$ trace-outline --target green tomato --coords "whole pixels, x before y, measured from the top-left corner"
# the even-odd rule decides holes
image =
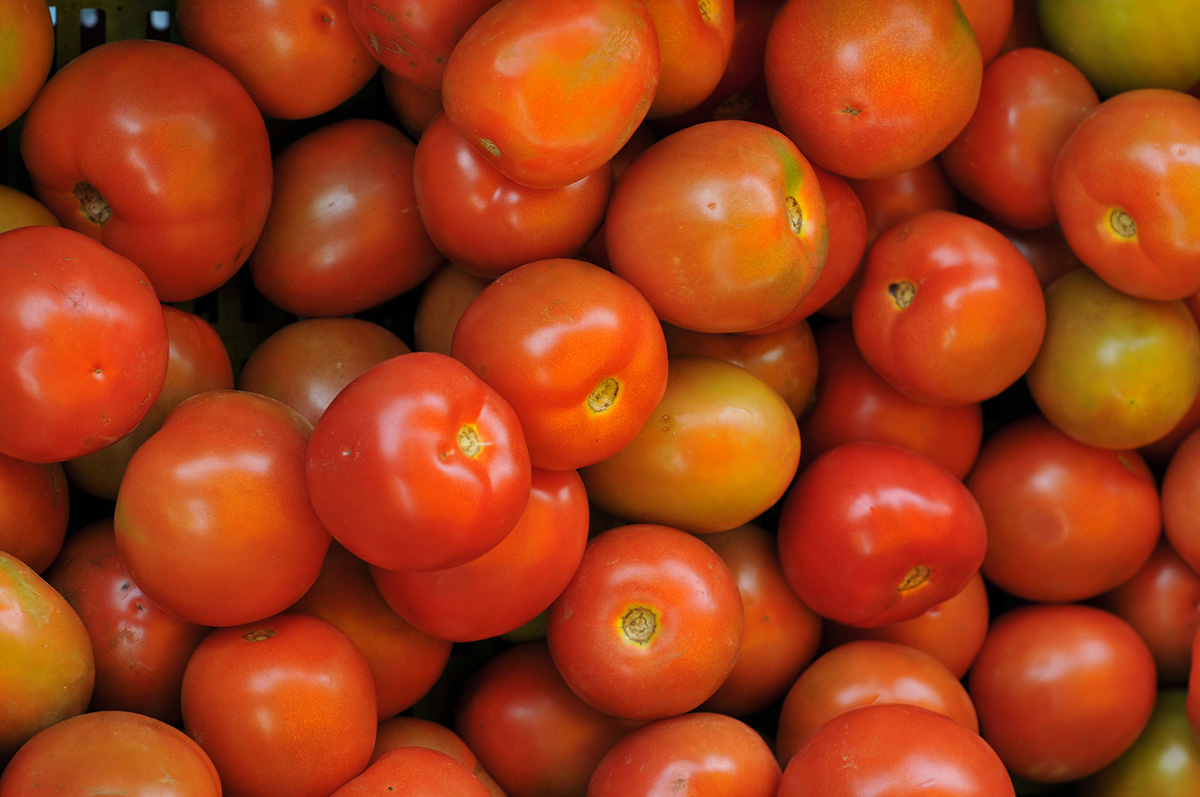
[[[1100,771],[1077,784],[1077,797],[1140,797],[1147,794],[1156,797],[1191,797],[1197,793],[1197,786],[1200,782],[1200,744],[1191,729],[1185,712],[1186,688],[1179,687],[1160,691],[1153,713],[1147,725],[1135,743],[1118,759]]]

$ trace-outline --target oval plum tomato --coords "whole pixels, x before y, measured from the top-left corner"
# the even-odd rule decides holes
[[[223,791],[219,776],[210,758],[196,742],[177,728],[160,720],[129,711],[94,711],[64,720],[36,735],[20,750],[0,776],[0,797],[59,793],[94,794],[157,795],[161,797],[221,797]]]
[[[356,556],[381,568],[424,570],[451,567],[465,563],[494,547],[513,529],[529,498],[532,468],[520,423],[507,401],[463,364],[448,356],[430,352],[415,352],[396,356],[367,370],[337,394],[315,426],[308,449],[307,480],[312,506],[332,535]]]
[[[499,171],[520,184],[544,188],[566,186],[595,171],[617,153],[645,117],[657,87],[660,72],[658,37],[648,10],[642,0],[587,0],[565,3],[548,0],[502,0],[484,12],[462,36],[446,62],[442,85],[443,106],[450,121]]]
[[[275,157],[273,199],[260,239],[247,264],[255,286],[273,304],[299,316],[341,316],[367,310],[417,286],[444,261],[430,239],[418,215],[413,178],[415,146],[397,127],[374,119],[350,119],[329,123],[295,140]]]
[[[999,756],[980,735],[939,712],[909,704],[885,704],[855,708],[842,714],[818,729],[786,764],[777,797],[859,797],[870,794],[880,797],[899,797],[918,793],[932,797],[1015,797],[1015,788]]]
[[[958,3],[950,0],[904,0],[882,3],[871,0],[789,0],[778,14],[770,32],[765,53],[765,74],[770,101],[782,129],[812,162],[850,179],[895,175],[933,158],[966,126],[979,96],[983,67],[978,41]]]
[[[133,262],[80,233],[57,227],[29,226],[0,234],[0,336],[7,344],[0,376],[0,453],[29,462],[58,462],[96,451],[128,434],[144,417],[163,388],[169,361],[168,334],[161,303],[141,270]]]
[[[963,194],[989,211],[998,221],[1018,228],[1035,229],[1054,225],[1056,215],[1051,193],[1051,174],[1059,149],[1078,124],[1100,101],[1086,77],[1064,57],[1036,48],[1020,48],[1005,53],[984,69],[981,93],[975,112],[960,134],[939,154],[949,179]]]
[[[55,30],[49,4],[43,0],[34,2],[6,3],[0,11],[0,83],[0,130],[8,127],[24,114],[44,84],[53,66],[55,50]]]
[[[650,304],[634,286],[607,270],[583,261],[563,258],[531,262],[508,272],[483,289],[462,314],[453,334],[451,354],[504,397],[520,420],[532,464],[543,469],[572,469],[592,465],[619,452],[633,440],[665,394],[668,373],[667,350],[662,328]]]
[[[1042,287],[1032,268],[1012,243],[991,226],[965,215],[935,210],[915,215],[884,232],[872,245],[852,308],[853,335],[864,359],[897,390],[922,403],[959,405],[976,403],[994,397],[1018,381],[1037,356],[1047,326]]]
[[[957,0],[965,15],[980,46],[981,57],[985,67],[1001,53],[1011,30],[1014,16],[1014,0]]]
[[[362,772],[334,791],[331,797],[372,797],[394,793],[419,797],[489,797],[489,790],[469,769],[446,753],[428,748],[413,746],[390,750],[378,757]]]
[[[414,162],[414,184],[417,208],[427,231],[441,253],[462,269],[490,280],[517,266],[540,259],[575,256],[601,226],[613,184],[613,168],[607,163],[568,185],[555,188],[532,188],[515,182],[497,170],[458,132],[445,114],[439,114],[431,121],[418,142]]]
[[[374,684],[366,660],[346,635],[330,623],[309,615],[284,613],[250,624],[216,629],[201,642],[187,664],[182,685],[183,730],[199,743],[215,764],[226,794],[254,795],[286,794],[298,797],[326,797],[366,768],[373,749],[378,722]]]
[[[346,0],[316,0],[282,3],[266,0],[177,0],[176,15],[182,43],[223,65],[242,82],[264,115],[280,119],[305,119],[331,110],[352,97],[372,78],[380,65],[359,38],[352,26]]]
[[[1200,781],[1200,744],[1191,728],[1186,715],[1187,690],[1182,687],[1159,690],[1153,713],[1145,728],[1133,745],[1114,762],[1093,775],[1074,784],[1074,793],[1080,797],[1135,797],[1152,794],[1158,797],[1191,797]]]
[[[23,192],[5,185],[0,185],[0,232],[25,226],[39,225],[44,226],[62,226],[46,206],[33,197]]]
[[[1036,406],[1050,422],[1082,443],[1119,450],[1137,448],[1165,436],[1188,411],[1200,391],[1200,329],[1183,301],[1159,301],[1137,298],[1111,287],[1089,268],[1078,268],[1060,277],[1045,289],[1047,324],[1042,347],[1024,377]]]
[[[1062,432],[1038,413],[1004,424],[987,438],[966,483],[982,509],[987,528],[988,544],[981,571],[991,584],[1026,601],[1067,602],[1091,599],[1131,578],[1149,557],[1161,535],[1162,515],[1156,479],[1137,451],[1115,451],[1084,444]]]
[[[5,718],[0,727],[0,766],[7,762],[22,744],[43,729],[86,710],[94,687],[95,665],[91,641],[83,622],[67,600],[26,564],[6,553],[0,551],[0,647],[5,653],[0,659],[0,680],[6,687],[0,699],[0,713]]]
[[[469,273],[448,261],[441,266],[423,283],[413,317],[413,338],[416,350],[435,352],[451,356],[453,334],[461,315],[474,299],[491,281]]]
[[[46,580],[68,600],[86,627],[92,643],[95,662],[95,682],[88,710],[119,710],[137,712],[177,726],[181,720],[179,693],[186,661],[210,628],[178,619],[154,604],[131,578],[117,546],[112,518],[106,518],[88,524],[70,534],[54,564],[45,573]]]
[[[964,685],[944,664],[926,652],[899,643],[865,639],[846,642],[825,652],[803,671],[786,693],[781,706],[775,745],[776,757],[785,764],[822,724],[847,711],[867,705],[893,703],[916,705],[945,714],[976,733],[979,729],[977,714]]]
[[[1194,569],[1200,572],[1200,430],[1194,430],[1183,439],[1170,458],[1162,475],[1160,490],[1164,535],[1177,553]]]
[[[961,591],[983,562],[986,545],[985,519],[975,499],[960,480],[929,457],[890,444],[871,442],[852,442],[839,445],[819,457],[798,475],[784,499],[778,527],[779,557],[789,584],[806,604],[826,618],[849,625],[871,627],[912,618]]]
[[[1153,656],[1131,625],[1111,613],[1082,603],[1024,605],[995,618],[983,647],[967,678],[968,691],[978,711],[982,733],[1014,775],[1039,783],[1062,783],[1086,777],[1117,759],[1137,739],[1152,713],[1157,690]]]
[[[645,0],[657,34],[660,59],[659,80],[646,117],[654,119],[680,114],[698,105],[710,95],[720,80],[728,64],[733,41],[735,17],[733,0],[712,0],[701,3],[690,0]]]
[[[425,90],[440,91],[446,62],[462,35],[496,0],[353,0],[347,0],[346,7],[350,22],[361,41],[386,71]]]
[[[781,132],[761,124],[736,120],[721,120],[692,126],[657,141],[634,159],[615,186],[605,219],[605,245],[611,269],[642,291],[662,320],[680,327],[709,332],[741,332],[766,326],[787,315],[812,288],[824,266],[828,244],[828,221],[819,181],[805,158]]]
[[[590,775],[613,743],[643,723],[611,716],[588,705],[563,682],[544,640],[524,643],[502,649],[482,662],[466,682],[456,701],[454,728],[505,793],[513,796],[543,794],[585,794]]]
[[[1137,297],[1162,300],[1182,299],[1200,290],[1200,196],[1194,188],[1200,181],[1200,98],[1168,89],[1138,89],[1109,98],[1092,109],[1062,145],[1052,169],[1052,195],[1058,221],[1069,244],[1083,262],[1116,289]]]
[[[670,359],[666,392],[646,423],[628,445],[609,458],[580,470],[592,504],[600,509],[624,520],[665,524],[696,533],[724,531],[754,520],[773,506],[783,496],[797,471],[801,442],[795,416],[780,394],[752,373],[736,365],[707,357],[679,357]]]
[[[146,274],[163,302],[189,301],[227,282],[246,261],[261,232],[271,201],[272,165],[270,143],[264,119],[241,83],[226,69],[195,50],[169,42],[133,39],[111,41],[91,49],[56,71],[28,111],[21,133],[20,150],[36,196],[65,226],[92,237],[135,262]]]
[[[163,314],[166,324],[169,354],[165,380],[157,397],[144,417],[129,434],[97,451],[65,462],[65,471],[72,484],[92,495],[108,500],[115,500],[128,462],[137,448],[160,427],[167,414],[186,398],[210,390],[233,389],[234,381],[231,359],[225,343],[215,328],[200,316],[169,305],[163,305]]]
[[[693,710],[710,697],[732,671],[743,638],[744,618],[740,593],[730,570],[717,553],[695,536],[671,527],[649,524],[634,524],[612,528],[593,537],[572,580],[549,608],[545,641],[564,680],[586,703],[614,716],[647,720],[672,716]]]
[[[738,719],[715,712],[692,712],[682,715],[654,720],[634,730],[618,741],[600,761],[588,783],[588,797],[622,797],[670,792],[682,794],[736,794],[742,797],[774,797],[782,771],[765,740],[753,727]]]
[[[60,552],[66,535],[70,513],[70,490],[63,465],[59,462],[33,463],[0,454],[0,549],[22,561],[37,573],[43,573]]]
[[[343,317],[300,319],[285,325],[271,334],[252,350],[239,375],[238,388],[276,398],[296,410],[314,425],[334,398],[348,383],[374,365],[411,350],[400,337],[382,325],[361,318]]]
[[[175,616],[201,625],[224,626],[255,621],[286,609],[315,582],[331,539],[306,497],[305,452],[312,426],[298,413],[275,399],[244,391],[209,391],[185,400],[168,415],[160,429],[138,448],[129,463],[116,500],[114,518],[117,541],[130,574],[150,599]]]

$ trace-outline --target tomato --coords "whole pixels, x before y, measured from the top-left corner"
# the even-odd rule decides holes
[[[673,792],[685,794],[713,793],[736,794],[746,797],[775,797],[782,770],[761,735],[745,722],[723,714],[710,712],[692,712],[683,715],[654,720],[634,730],[618,741],[599,762],[588,784],[588,797],[619,796]]]
[[[868,794],[880,797],[898,797],[919,793],[933,797],[1013,797],[1015,790],[1001,760],[983,738],[947,716],[919,706],[900,704],[886,704],[857,708],[842,714],[816,731],[785,766],[777,797],[857,797]]]
[[[778,528],[779,556],[789,584],[806,604],[824,617],[844,624],[869,627],[910,619],[961,591],[983,562],[986,545],[984,518],[977,502],[961,481],[929,457],[890,444],[871,442],[849,442],[825,452],[799,474],[784,498]]]
[[[1200,745],[1192,731],[1186,715],[1187,691],[1182,688],[1160,690],[1151,717],[1142,733],[1130,748],[1115,761],[1095,774],[1077,783],[1075,793],[1082,797],[1132,797],[1151,794],[1161,797],[1190,797],[1200,781]]]
[[[796,473],[801,443],[796,418],[781,395],[755,375],[734,364],[705,357],[672,357],[664,396],[643,427],[626,447],[604,461],[579,469],[593,505],[625,520],[665,524],[698,533],[724,531],[751,521],[772,507],[784,494]]]
[[[1005,53],[985,68],[979,102],[970,120],[957,137],[939,154],[947,175],[959,191],[982,206],[1003,223],[1022,229],[1036,229],[1052,225],[1057,220],[1051,193],[1051,173],[1060,148],[1082,119],[1099,103],[1098,95],[1085,76],[1068,60],[1052,52],[1036,48],[1020,48]]]
[[[775,745],[776,756],[784,765],[820,726],[849,710],[863,706],[890,703],[917,705],[946,715],[977,734],[979,729],[977,714],[965,687],[940,661],[924,651],[894,642],[864,639],[843,643],[824,653],[800,674],[783,699]]]
[[[545,610],[564,589],[580,563],[588,537],[589,517],[586,491],[576,470],[551,471],[534,467],[529,501],[513,529],[493,548],[472,560],[452,568],[423,571],[401,571],[372,568],[370,574],[384,599],[398,615],[437,638],[466,643],[498,636],[524,625]]]
[[[452,338],[451,353],[505,398],[519,418],[533,466],[552,469],[572,469],[592,465],[621,451],[635,438],[664,395],[668,378],[667,351],[662,328],[650,304],[631,284],[599,266],[573,259],[552,259],[530,262],[501,276],[481,291],[461,315]]]
[[[0,184],[0,232],[20,227],[33,225],[50,226],[61,226],[56,217],[38,200],[14,188]]]
[[[571,257],[579,253],[601,225],[613,184],[613,168],[607,163],[570,184],[553,188],[533,188],[517,183],[499,171],[462,136],[444,113],[433,118],[417,143],[414,165],[414,183],[417,209],[429,235],[441,253],[465,271],[491,280],[522,264],[546,258]]]
[[[0,550],[20,560],[37,573],[43,573],[59,553],[67,531],[70,509],[70,490],[62,463],[31,463],[0,454]]]
[[[204,295],[228,281],[244,264],[261,233],[271,200],[272,166],[270,144],[264,119],[243,86],[229,71],[197,51],[174,43],[149,40],[117,40],[96,46],[61,68],[50,78],[27,113],[20,137],[20,150],[37,198],[67,227],[90,236],[135,262],[146,274],[162,302],[186,301]]]
[[[387,107],[391,110],[400,128],[414,141],[418,141],[430,122],[443,110],[440,90],[425,89],[397,76],[386,69],[380,71],[380,84]]]
[[[398,748],[418,746],[425,747],[445,753],[470,770],[487,788],[492,797],[505,797],[504,792],[484,768],[475,754],[455,731],[443,724],[414,716],[398,715],[381,720],[377,729],[376,742],[372,757],[372,763],[387,751]]]
[[[0,73],[0,130],[17,121],[25,112],[43,86],[53,66],[55,49],[55,31],[49,4],[38,0],[37,2],[7,3],[0,12]]]
[[[436,352],[447,355],[451,355],[453,334],[461,315],[473,300],[491,281],[471,274],[449,261],[441,266],[423,283],[413,319],[415,350]]]
[[[95,678],[89,710],[130,710],[176,726],[181,720],[179,695],[184,669],[192,652],[210,629],[172,616],[151,601],[129,575],[117,545],[113,521],[109,518],[95,521],[71,533],[58,557],[43,577],[66,598],[85,625],[94,650]]]
[[[332,797],[352,797],[395,793],[420,797],[488,797],[489,791],[471,771],[446,753],[423,747],[406,747],[388,751],[377,758],[361,773],[333,792]]]
[[[981,57],[985,67],[999,55],[1011,31],[1014,14],[1014,0],[959,0],[959,4],[972,28],[980,47]]]
[[[1045,289],[1047,326],[1042,348],[1025,374],[1025,382],[1039,410],[1051,423],[1081,442],[1116,450],[1137,448],[1163,437],[1181,420],[1200,393],[1200,329],[1183,301],[1156,301],[1134,297],[1113,288],[1088,268],[1078,268],[1062,276]]]
[[[1109,98],[1093,108],[1062,145],[1051,172],[1051,191],[1057,217],[1066,239],[1082,261],[1116,289],[1141,298],[1165,300],[1180,299],[1200,291],[1200,196],[1194,189],[1200,178],[1200,98],[1178,91],[1162,89],[1138,89]]]
[[[144,417],[129,434],[97,451],[68,461],[63,465],[71,484],[91,494],[107,500],[115,500],[127,465],[135,450],[160,427],[167,414],[186,398],[208,390],[233,389],[234,380],[230,356],[223,340],[213,326],[198,315],[165,304],[162,309],[167,331],[168,359],[165,380],[158,395]]]
[[[744,616],[740,593],[730,570],[718,554],[696,537],[674,528],[651,524],[634,524],[612,528],[592,538],[575,575],[548,610],[546,640],[555,663],[564,680],[585,702],[607,713],[626,718],[650,720],[691,711],[712,696],[734,667],[743,636]]]
[[[513,528],[528,500],[531,482],[529,454],[517,416],[501,395],[454,358],[431,352],[412,352],[378,363],[349,384],[332,400],[313,431],[307,454],[308,494],[319,518],[334,537],[355,555],[381,568],[423,570],[445,568],[465,563],[496,546]]]
[[[101,793],[166,797],[220,797],[224,792],[217,772],[210,758],[197,743],[177,728],[160,720],[129,711],[94,711],[63,720],[37,734],[18,753],[0,775],[0,796]]]
[[[189,660],[182,685],[183,730],[199,743],[215,764],[226,794],[288,794],[326,797],[366,768],[375,742],[377,713],[373,681],[367,662],[347,636],[331,624],[309,615],[285,613],[255,623],[216,629],[203,640]]]
[[[349,119],[327,124],[291,143],[275,157],[272,204],[261,237],[247,265],[258,292],[278,307],[300,316],[341,316],[369,309],[418,286],[443,261],[418,216],[413,178],[415,146],[397,127],[374,119]]]
[[[1150,718],[1157,692],[1153,655],[1132,627],[1114,614],[1088,605],[1070,604],[1035,604],[1014,608],[993,621],[986,641],[968,676],[967,687],[978,713],[982,734],[1014,775],[1040,783],[1061,783],[1085,777],[1108,765],[1132,745]]]
[[[375,688],[379,720],[394,716],[410,708],[428,693],[445,671],[452,647],[449,642],[432,637],[392,611],[372,580],[368,565],[335,542],[329,548],[316,581],[288,610],[326,620],[347,635],[364,656],[371,671]]]
[[[331,401],[348,383],[374,365],[411,350],[398,335],[381,325],[364,319],[348,317],[301,318],[287,324],[271,334],[253,349],[242,368],[238,381],[239,388],[275,398],[290,406],[315,425]]]
[[[1007,237],[1028,261],[1038,277],[1043,289],[1060,276],[1083,265],[1076,254],[1071,250],[1058,224],[1032,230],[1013,228],[991,217],[986,211],[980,210],[979,215],[981,219],[990,224]]]
[[[727,67],[733,43],[735,19],[733,0],[713,0],[703,3],[686,0],[645,0],[657,35],[660,66],[659,80],[646,116],[653,119],[676,115],[692,109],[708,97],[716,87]]]
[[[501,0],[482,14],[457,43],[446,62],[442,85],[443,106],[450,121],[498,170],[518,183],[544,189],[568,185],[595,171],[614,156],[645,117],[657,87],[660,73],[658,37],[648,9],[640,0],[587,0],[563,4],[549,0]]]
[[[663,322],[707,332],[740,332],[760,328],[782,319],[811,290],[825,263],[828,245],[828,220],[820,184],[809,163],[783,134],[765,125],[737,120],[721,120],[692,126],[657,141],[635,158],[615,186],[605,219],[605,248],[613,271],[633,283],[647,298]]]
[[[1160,489],[1163,526],[1165,537],[1180,556],[1194,569],[1200,571],[1200,522],[1197,518],[1197,509],[1200,505],[1200,486],[1197,482],[1197,474],[1200,467],[1200,431],[1193,431],[1184,438],[1168,461],[1162,476]]]
[[[95,661],[88,632],[79,616],[63,596],[26,564],[0,551],[0,651],[0,679],[6,686],[0,701],[0,708],[4,721],[0,728],[0,765],[6,763],[21,745],[41,730],[86,710],[93,690],[95,675]]]
[[[181,619],[203,625],[226,626],[255,621],[286,609],[315,582],[331,539],[306,497],[304,456],[312,425],[280,401],[244,391],[207,391],[184,401],[167,416],[160,429],[141,445],[130,460],[116,500],[114,518],[117,541],[129,573],[151,600]]]
[[[782,7],[771,29],[765,52],[765,75],[771,103],[781,128],[810,160],[833,172],[849,178],[874,178],[898,174],[932,159],[960,132],[970,118],[979,95],[983,66],[979,45],[967,19],[956,2],[945,0],[901,0],[884,4],[869,0],[790,0]]]
[[[349,99],[371,79],[380,66],[353,29],[345,0],[317,0],[282,4],[267,0],[248,2],[238,0],[176,0],[176,21],[184,44],[223,65],[242,82],[264,115],[281,119],[304,119],[329,111]]]
[[[96,451],[128,434],[146,414],[163,387],[168,367],[168,336],[161,303],[142,272],[133,262],[79,233],[58,227],[32,226],[0,233],[0,336],[8,343],[0,376],[0,453],[30,462],[58,462]]]
[[[1130,579],[1150,556],[1161,534],[1162,515],[1156,478],[1137,451],[1115,451],[1081,443],[1055,427],[1038,413],[1004,424],[990,435],[965,483],[981,506],[987,527],[988,547],[981,569],[988,582],[1024,600],[1069,602],[1090,599]]]

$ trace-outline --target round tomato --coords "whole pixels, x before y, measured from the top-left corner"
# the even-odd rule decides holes
[[[0,454],[0,549],[22,561],[38,574],[44,572],[60,552],[67,531],[70,512],[70,490],[63,465],[59,462],[33,463]]]
[[[372,763],[389,750],[414,746],[425,747],[445,753],[463,765],[477,777],[494,797],[505,797],[504,792],[483,767],[476,755],[456,732],[446,725],[427,719],[401,714],[381,720],[377,730],[375,747],[372,756]]]
[[[25,226],[39,225],[44,226],[62,226],[58,220],[48,208],[36,199],[14,188],[0,184],[0,232]]]
[[[1198,513],[1200,506],[1200,429],[1187,434],[1168,461],[1161,480],[1160,489],[1164,535],[1177,553],[1194,569],[1200,572],[1200,517]]]
[[[448,261],[441,266],[423,283],[413,318],[413,337],[416,350],[451,355],[453,334],[462,314],[474,299],[491,281],[471,274]]]
[[[6,128],[24,114],[46,81],[54,61],[55,45],[55,30],[49,4],[41,0],[35,2],[7,3],[0,11],[0,83],[0,129]]]
[[[1152,794],[1156,797],[1192,797],[1200,780],[1200,744],[1192,730],[1186,715],[1187,690],[1182,688],[1160,690],[1151,717],[1142,733],[1130,748],[1115,761],[1095,774],[1076,783],[1074,793],[1080,797],[1139,797]]]
[[[1011,31],[1014,15],[1014,0],[957,0],[972,28],[980,47],[982,61],[986,66],[1000,54]]]
[[[735,17],[733,0],[710,0],[700,3],[689,0],[647,0],[646,4],[657,34],[660,59],[660,77],[646,117],[654,119],[676,115],[692,109],[706,99],[717,86],[729,62],[734,35]]]
[[[375,795],[396,793],[416,797],[489,797],[490,791],[469,769],[446,753],[421,746],[413,746],[389,750],[378,757],[361,773],[336,790],[330,797],[375,797]]]

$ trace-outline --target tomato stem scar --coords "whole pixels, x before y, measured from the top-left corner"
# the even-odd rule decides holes
[[[793,196],[788,196],[785,200],[787,215],[790,229],[793,233],[798,235],[801,233],[803,225],[803,211],[798,201]]]
[[[103,196],[96,188],[86,181],[81,181],[74,186],[72,196],[79,201],[81,211],[89,221],[102,227],[111,216],[111,208]]]
[[[657,623],[655,614],[650,608],[636,606],[631,608],[622,616],[621,627],[623,632],[628,640],[640,645],[646,645],[656,632]]]
[[[463,453],[470,457],[477,457],[483,447],[477,431],[473,426],[465,425],[460,428],[457,437],[457,442],[460,449]]]
[[[910,305],[915,297],[916,291],[916,287],[911,281],[903,280],[903,281],[892,283],[888,286],[888,291],[898,309],[903,309]]]
[[[930,568],[925,565],[916,565],[906,574],[897,587],[897,592],[905,592],[917,588],[928,580],[931,572]]]
[[[1136,224],[1133,218],[1125,211],[1115,207],[1110,213],[1109,222],[1112,229],[1119,237],[1130,238],[1136,234]]]
[[[595,387],[587,399],[587,406],[592,412],[601,413],[610,408],[615,402],[620,390],[620,384],[614,377],[608,377]]]
[[[252,630],[243,635],[244,639],[251,642],[255,642],[264,641],[273,637],[276,633],[275,629],[261,628]]]

